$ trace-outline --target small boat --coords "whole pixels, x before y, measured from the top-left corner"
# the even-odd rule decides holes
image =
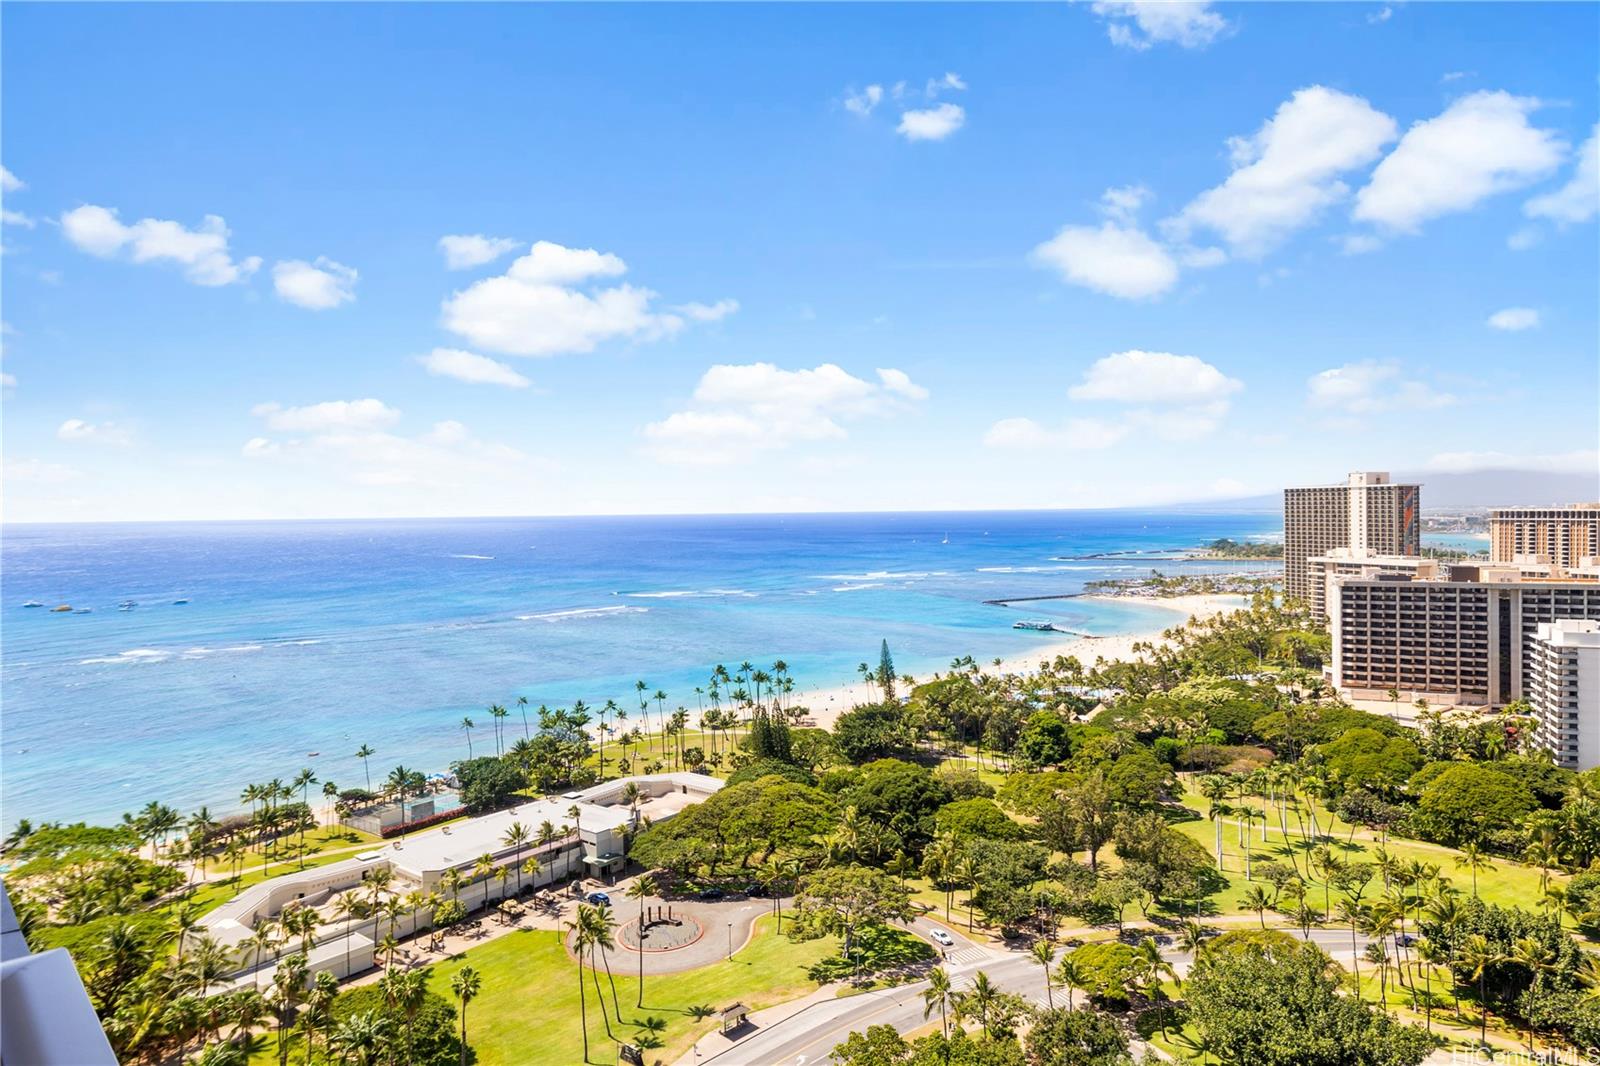
[[[51,613],[65,613],[70,612],[74,609],[70,605],[64,604],[51,609]]]
[[[84,614],[93,613],[93,608],[78,608],[72,610],[72,613],[77,614]]]
[[[307,753],[307,757],[315,757],[320,756],[320,751],[312,751]]]
[[[943,539],[941,543],[947,545],[949,544],[949,536],[947,532],[946,532]]]
[[[173,601],[173,605],[187,605],[190,601],[186,598],[181,598]]]
[[[30,600],[21,605],[25,608],[38,608],[44,606],[40,601]]]
[[[138,606],[137,602],[129,600],[119,603],[118,610],[125,611],[131,610]]]
[[[1037,631],[1055,632],[1056,628],[1053,623],[1047,620],[1019,620],[1013,623],[1013,629]]]

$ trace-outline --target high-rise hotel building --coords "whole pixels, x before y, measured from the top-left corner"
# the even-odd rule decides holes
[[[1328,606],[1333,647],[1331,679],[1346,697],[1382,699],[1393,689],[1408,701],[1421,696],[1437,702],[1499,706],[1519,698],[1532,699],[1541,652],[1535,647],[1541,625],[1569,620],[1600,619],[1600,578],[1594,571],[1564,575],[1547,566],[1541,575],[1532,566],[1504,567],[1447,565],[1442,576],[1418,578],[1398,573],[1334,576],[1328,580]]]
[[[1289,488],[1284,492],[1284,597],[1311,602],[1313,577],[1307,568],[1310,560],[1338,549],[1347,549],[1352,556],[1416,556],[1420,554],[1420,486],[1415,484],[1393,484],[1387,472],[1355,472],[1342,485]]]
[[[1547,563],[1569,570],[1583,565],[1586,560],[1600,559],[1600,503],[1580,503],[1563,507],[1543,508],[1501,508],[1490,511],[1490,542],[1491,560],[1495,562],[1534,562]]]

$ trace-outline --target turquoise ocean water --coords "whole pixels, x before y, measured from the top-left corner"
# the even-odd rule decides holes
[[[1013,656],[1066,637],[1012,629],[1018,618],[1047,618],[1073,631],[1099,635],[1165,628],[1176,616],[1159,607],[1069,598],[1088,581],[1149,571],[1246,570],[1251,565],[1151,559],[1216,538],[1269,537],[1282,527],[1277,514],[1074,512],[33,526],[5,527],[0,557],[0,819],[109,819],[155,798],[179,808],[233,809],[244,783],[291,775],[303,765],[344,786],[362,783],[356,747],[371,744],[374,776],[397,764],[432,772],[467,754],[459,719],[474,715],[478,752],[493,746],[485,706],[525,696],[535,705],[607,700],[633,708],[636,678],[692,709],[713,664],[786,660],[800,687],[844,685],[887,638],[900,671],[925,676],[957,655]],[[1025,595],[1069,597],[1004,607],[984,601]],[[90,613],[53,613],[63,603]]]

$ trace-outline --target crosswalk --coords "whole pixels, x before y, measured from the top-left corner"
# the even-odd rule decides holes
[[[950,967],[960,967],[966,965],[991,961],[995,955],[989,950],[979,946],[956,948],[948,950],[945,957],[945,966]]]

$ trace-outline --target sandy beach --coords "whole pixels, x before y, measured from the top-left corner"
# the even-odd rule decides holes
[[[1247,605],[1247,597],[1230,595],[1187,595],[1167,598],[1141,598],[1139,602],[1173,611],[1173,617],[1169,626],[1145,632],[1097,636],[1076,636],[1042,643],[1032,651],[1002,660],[1001,669],[1008,672],[1028,671],[1059,656],[1074,656],[1087,667],[1100,660],[1112,661],[1134,657],[1133,647],[1136,643],[1159,641],[1164,630],[1193,617],[1205,617],[1240,609]],[[821,686],[795,691],[793,703],[810,708],[812,724],[830,730],[837,718],[851,707],[879,699],[877,687],[858,682],[834,687]],[[1127,597],[1090,596],[1085,599],[1126,601]],[[983,663],[984,669],[992,669],[992,663]]]

